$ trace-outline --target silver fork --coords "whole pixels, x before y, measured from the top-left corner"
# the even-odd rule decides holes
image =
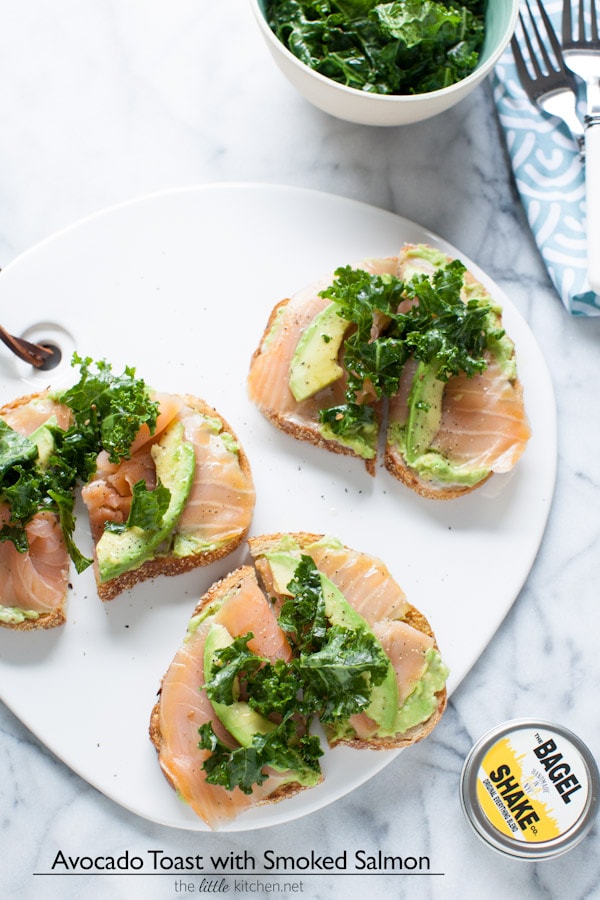
[[[589,14],[586,18],[585,0],[577,0],[578,10],[577,28],[574,32],[571,0],[563,0],[562,27],[563,54],[566,65],[586,83],[586,113],[584,119],[584,133],[586,162],[587,256],[589,284],[596,293],[600,295],[600,41],[596,0],[588,0]]]
[[[537,5],[540,15],[543,35],[531,10],[528,0],[524,0],[528,18],[527,24],[522,10],[519,14],[520,27],[529,60],[528,64],[522,51],[516,34],[512,37],[511,45],[518,75],[522,85],[529,99],[544,111],[563,120],[578,143],[581,153],[583,148],[584,127],[576,112],[577,96],[577,84],[573,73],[565,67],[559,42],[550,20],[541,2],[537,0]]]

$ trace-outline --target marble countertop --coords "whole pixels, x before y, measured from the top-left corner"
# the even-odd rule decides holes
[[[538,717],[567,726],[600,755],[598,621],[598,576],[600,572],[600,362],[600,320],[568,317],[547,277],[518,201],[494,108],[489,82],[449,112],[409,128],[375,129],[340,122],[306,104],[285,81],[266,52],[245,0],[161,3],[156,0],[32,0],[17,4],[3,0],[0,42],[0,262],[2,268],[49,235],[98,210],[153,192],[213,182],[259,182],[322,190],[388,209],[433,230],[478,263],[507,293],[535,333],[551,371],[558,409],[558,477],[549,523],[531,573],[493,640],[453,695],[441,724],[427,741],[398,756],[387,768],[348,796],[311,815],[272,829],[213,835],[161,827],[136,816],[103,796],[55,758],[5,706],[0,705],[0,824],[2,840],[0,879],[6,896],[25,898],[170,898],[186,892],[210,892],[197,876],[181,879],[193,886],[186,891],[174,873],[158,876],[42,876],[59,850],[70,856],[142,854],[158,849],[169,857],[218,854],[338,855],[355,851],[430,858],[432,875],[355,877],[326,875],[306,877],[296,890],[314,898],[358,898],[366,892],[394,898],[600,898],[600,853],[597,824],[582,844],[558,859],[529,863],[508,859],[488,849],[474,836],[460,809],[458,786],[463,761],[475,740],[493,726],[513,717]],[[254,896],[270,896],[274,889],[255,887]]]

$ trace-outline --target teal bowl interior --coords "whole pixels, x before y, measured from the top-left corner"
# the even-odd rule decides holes
[[[515,10],[513,0],[487,0],[485,10],[485,29],[484,42],[478,66],[484,65],[495,52],[499,45],[504,39],[508,29],[514,27]]]

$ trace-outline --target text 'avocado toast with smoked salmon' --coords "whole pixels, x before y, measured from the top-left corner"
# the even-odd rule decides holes
[[[82,359],[76,354],[73,363],[80,366],[80,380],[69,389],[25,396],[0,408],[0,626],[19,629],[48,628],[63,624],[71,561],[79,574],[93,563],[99,597],[106,601],[139,582],[161,574],[174,575],[210,563],[231,553],[248,533],[256,498],[248,460],[234,432],[218,412],[197,397],[153,392],[129,367],[117,377],[108,363]],[[94,548],[94,559],[85,558],[74,542],[76,492],[80,489],[87,510]]]
[[[248,539],[254,565],[245,565],[214,585],[198,603],[183,641],[165,675],[151,716],[150,733],[163,772],[180,797],[212,828],[217,828],[254,806],[275,802],[321,783],[323,776],[319,760],[324,750],[312,727],[319,723],[331,748],[341,744],[357,749],[384,750],[405,747],[429,735],[445,709],[447,672],[430,626],[424,616],[411,605],[383,562],[368,554],[357,552],[328,536],[296,533],[260,536]]]
[[[249,397],[267,419],[292,436],[335,452],[362,458],[373,474],[382,434],[384,438],[383,461],[389,472],[423,497],[448,500],[475,490],[494,474],[510,471],[525,450],[530,434],[516,362],[514,344],[503,329],[502,312],[486,290],[458,261],[427,245],[405,245],[397,257],[366,260],[357,267],[345,267],[278,304],[272,312],[260,344],[252,358],[248,380]]]

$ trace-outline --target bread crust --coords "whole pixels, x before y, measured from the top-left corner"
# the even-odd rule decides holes
[[[440,692],[436,693],[437,703],[436,709],[426,721],[415,726],[401,734],[389,737],[364,739],[358,737],[344,738],[329,742],[331,746],[344,745],[358,749],[385,750],[402,748],[418,742],[430,734],[439,721],[446,707],[447,701],[447,690],[445,686]],[[403,618],[409,625],[433,638],[435,649],[439,650],[436,638],[428,620],[418,609],[410,604]],[[251,554],[255,559],[267,552],[279,543],[283,535],[275,533],[248,538],[248,542]],[[303,549],[323,539],[324,535],[305,532],[289,534]]]
[[[250,522],[247,527],[221,546],[211,551],[188,557],[158,556],[145,562],[137,568],[123,573],[115,578],[105,582],[99,581],[97,565],[95,568],[97,592],[102,601],[109,601],[125,591],[131,589],[141,582],[161,576],[176,576],[200,567],[206,566],[223,558],[237,549],[247,536],[249,530]],[[243,474],[252,485],[252,475],[249,461],[235,432],[221,414],[203,400],[192,395],[184,394],[183,398],[187,406],[203,415],[218,419],[222,426],[222,433],[226,433],[236,442],[240,467]]]
[[[0,627],[19,631],[42,630],[50,629],[64,625],[66,621],[66,616],[64,610],[67,601],[68,593],[67,589],[60,608],[48,613],[42,613],[35,619],[26,619],[21,622],[12,623],[8,622],[0,622]]]
[[[7,413],[18,409],[37,399],[43,399],[47,397],[49,393],[49,388],[44,390],[19,397],[3,405],[0,409],[0,418],[3,418]]]
[[[384,466],[390,474],[420,496],[428,499],[441,500],[455,499],[472,492],[484,484],[492,476],[493,472],[489,472],[484,478],[472,485],[443,485],[429,482],[419,477],[415,470],[410,468],[398,452],[387,441],[384,452]]]

